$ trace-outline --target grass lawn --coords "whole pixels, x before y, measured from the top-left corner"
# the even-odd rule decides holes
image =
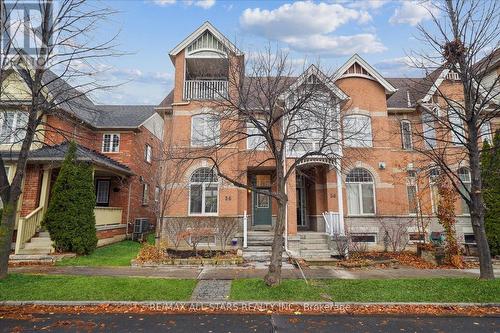
[[[136,257],[140,248],[140,244],[137,242],[129,240],[126,240],[98,248],[92,254],[84,256],[79,256],[72,258],[67,258],[57,262],[56,266],[130,266],[130,260]],[[148,243],[154,244],[155,238],[155,234],[150,234],[148,237]]]
[[[151,278],[104,277],[71,276],[10,274],[5,280],[0,280],[0,300],[69,300],[73,301],[94,300],[127,301],[141,301],[145,300],[158,301],[162,300],[171,301],[189,300],[192,292],[196,284],[196,280],[155,279]]]
[[[434,278],[432,279],[397,279],[375,280],[342,280],[338,279],[310,281],[310,285],[306,285],[302,280],[284,280],[280,286],[272,288],[266,286],[261,279],[244,279],[232,281],[231,300],[308,301],[326,301],[329,297],[333,301],[376,302],[500,302],[500,280],[484,281],[467,278]]]

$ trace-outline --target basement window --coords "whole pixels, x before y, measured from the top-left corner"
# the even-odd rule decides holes
[[[351,237],[351,241],[357,243],[376,243],[376,234],[352,234]]]

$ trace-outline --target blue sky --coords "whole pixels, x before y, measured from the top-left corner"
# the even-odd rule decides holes
[[[322,65],[330,69],[338,67],[354,53],[358,53],[387,77],[414,76],[416,72],[405,65],[405,57],[418,46],[416,24],[429,22],[429,15],[426,9],[411,1],[315,1],[239,1],[205,0],[201,1],[161,0],[121,1],[116,0],[104,2],[119,12],[102,28],[105,34],[112,34],[119,30],[118,48],[131,54],[115,58],[107,59],[103,65],[108,69],[104,75],[111,82],[127,82],[111,91],[99,96],[97,102],[115,104],[158,104],[171,89],[174,70],[168,52],[205,21],[209,21],[246,53],[256,52],[271,42],[289,50],[291,58],[299,62],[306,58],[315,62],[319,59]]]

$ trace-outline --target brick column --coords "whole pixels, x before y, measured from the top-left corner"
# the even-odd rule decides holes
[[[287,194],[288,198],[287,215],[287,219],[288,235],[295,235],[297,232],[297,214],[296,207],[297,203],[296,192],[296,173],[294,170],[290,175],[287,182]]]

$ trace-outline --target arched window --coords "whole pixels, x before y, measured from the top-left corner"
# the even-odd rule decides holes
[[[461,190],[462,194],[465,194],[469,199],[469,195],[471,188],[471,178],[469,169],[466,167],[462,167],[458,169],[457,173],[462,183],[461,186]],[[466,201],[465,200],[462,196],[460,196],[461,200],[461,213],[464,214],[470,214],[469,208]]]
[[[348,206],[348,213],[351,215],[364,215],[375,214],[375,197],[373,177],[369,171],[363,168],[355,168],[349,172],[346,178],[346,183]]]
[[[344,142],[346,147],[372,147],[372,137],[371,118],[367,116],[363,115],[349,115],[344,118],[343,123]]]
[[[217,214],[218,208],[218,178],[213,169],[204,167],[198,169],[191,175],[190,184],[190,191],[189,195],[190,199],[189,204],[189,213],[198,215],[199,214],[213,215]]]

